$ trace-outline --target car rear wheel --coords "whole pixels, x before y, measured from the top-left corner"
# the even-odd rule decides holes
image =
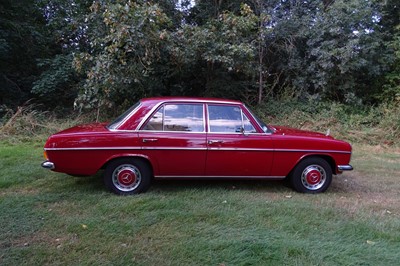
[[[151,169],[146,163],[139,159],[129,158],[124,158],[113,161],[107,165],[104,175],[104,182],[107,188],[111,191],[119,195],[127,195],[136,194],[147,191],[150,186],[151,182]]]
[[[326,191],[330,185],[332,180],[332,170],[328,162],[322,158],[314,157],[310,157],[312,158],[307,158],[300,162],[294,169],[290,177],[291,184],[296,191],[304,193],[318,193]]]

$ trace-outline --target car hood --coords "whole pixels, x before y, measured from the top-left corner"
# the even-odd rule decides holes
[[[90,123],[92,124],[87,124],[79,125],[66,129],[55,134],[56,135],[71,135],[76,134],[95,133],[99,133],[106,132],[110,131],[106,128],[107,123]]]
[[[333,137],[328,135],[328,136],[324,134],[317,132],[302,130],[288,127],[276,126],[271,126],[274,131],[274,134],[282,135],[295,136],[312,137],[316,138],[333,139]]]

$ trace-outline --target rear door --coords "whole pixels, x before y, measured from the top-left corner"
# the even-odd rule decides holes
[[[155,172],[155,177],[204,176],[205,163],[207,148],[206,141],[204,104],[200,103],[184,103],[178,102],[176,103],[166,103],[162,105],[157,109],[143,126],[139,132],[139,139],[142,144],[142,152],[152,161]]]

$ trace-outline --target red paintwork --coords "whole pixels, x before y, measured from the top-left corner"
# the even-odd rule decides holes
[[[104,123],[99,123],[76,126],[53,135],[46,141],[45,148],[49,161],[55,164],[54,171],[78,175],[91,175],[95,173],[113,159],[123,157],[139,157],[149,162],[156,178],[201,176],[210,177],[244,177],[242,176],[284,178],[304,158],[310,156],[317,156],[324,157],[332,166],[333,173],[339,173],[336,165],[348,165],[351,157],[351,147],[348,143],[320,133],[275,126],[271,126],[273,133],[264,133],[255,120],[242,103],[236,101],[206,98],[163,97],[142,99],[141,104],[131,116],[120,124],[116,130],[109,130]],[[238,134],[213,133],[207,132],[208,124],[206,120],[206,132],[200,133],[148,131],[140,130],[139,126],[143,124],[148,117],[150,111],[155,111],[156,106],[165,102],[181,102],[214,103],[235,105],[240,107],[257,130],[258,134]],[[310,184],[316,182],[311,175],[307,179]],[[157,140],[143,142],[144,139]]]

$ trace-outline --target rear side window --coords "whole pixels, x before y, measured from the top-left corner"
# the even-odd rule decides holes
[[[138,102],[132,106],[126,111],[117,118],[111,123],[106,127],[109,129],[116,129],[125,121],[137,110],[141,103],[139,102]]]
[[[165,104],[161,106],[149,120],[143,128],[142,130],[151,131],[169,131],[192,132],[204,132],[205,126],[203,106],[202,104]]]

